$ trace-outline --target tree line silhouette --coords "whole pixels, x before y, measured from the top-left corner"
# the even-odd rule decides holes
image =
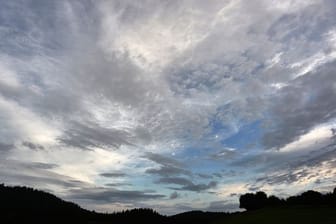
[[[240,208],[244,208],[248,211],[251,210],[255,210],[267,207],[292,206],[336,206],[336,187],[332,193],[323,194],[319,192],[311,190],[305,192],[300,195],[288,197],[287,199],[280,199],[273,195],[269,196],[264,192],[260,191],[255,193],[248,193],[240,196],[239,200],[240,202]]]
[[[107,214],[86,210],[74,203],[65,201],[49,193],[26,187],[17,186],[11,187],[0,184],[0,223],[93,223],[125,223],[168,224],[179,224],[186,223],[201,224],[212,223],[217,220],[224,219],[232,216],[233,214],[222,212],[212,212],[192,211],[170,216],[164,216],[152,209],[142,208]],[[336,206],[336,188],[332,193],[322,194],[315,191],[308,191],[297,196],[293,196],[286,199],[280,199],[275,196],[267,196],[265,192],[249,193],[239,196],[240,206],[248,211],[271,207],[307,206]]]

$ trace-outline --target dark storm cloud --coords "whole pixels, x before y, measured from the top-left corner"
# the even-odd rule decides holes
[[[93,201],[97,203],[111,203],[122,202],[135,202],[139,200],[147,200],[160,199],[165,197],[165,195],[157,194],[153,194],[156,192],[154,191],[142,191],[120,190],[105,188],[89,188],[91,189],[71,190],[70,192],[67,197],[67,198],[72,199],[89,200]]]
[[[266,149],[274,148],[279,149],[287,144],[296,140],[301,136],[309,132],[314,127],[320,124],[325,123],[336,117],[336,91],[335,87],[336,79],[335,73],[336,67],[336,62],[325,64],[315,71],[297,78],[289,86],[285,87],[273,98],[272,109],[271,108],[274,127],[270,127],[271,131],[267,131],[263,138],[263,143]]]
[[[111,173],[101,173],[100,176],[110,178],[121,177],[125,177],[126,175],[125,173],[115,172]]]

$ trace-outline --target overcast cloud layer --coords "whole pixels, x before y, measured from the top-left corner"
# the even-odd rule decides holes
[[[192,0],[180,1],[104,1],[0,0],[0,182],[12,185],[27,185],[51,192],[65,199],[74,201],[87,208],[108,211],[137,207],[151,207],[168,214],[194,209],[217,211],[237,209],[238,195],[248,191],[263,190],[281,197],[310,189],[329,191],[335,186],[336,168],[335,126],[336,110],[336,4],[333,0],[317,0],[297,1],[293,0],[211,1]]]

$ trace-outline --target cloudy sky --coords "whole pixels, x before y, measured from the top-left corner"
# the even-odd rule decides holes
[[[121,1],[59,0],[0,0],[0,182],[10,185],[26,185],[51,192],[64,199],[74,201],[86,208],[107,211],[138,207],[151,207],[166,215],[193,209],[216,211],[236,210],[239,194],[260,190],[283,197],[310,189],[330,191],[336,184],[336,3],[332,0],[254,0],[248,1],[230,0],[189,0],[181,1],[167,0]]]

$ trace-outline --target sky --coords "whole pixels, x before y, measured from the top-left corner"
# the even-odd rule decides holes
[[[336,184],[336,2],[332,0],[251,0],[247,1],[233,0],[152,0],[135,1],[129,0],[68,0],[0,0],[0,182],[9,185],[25,185],[50,192],[66,200],[73,201],[85,208],[110,212],[139,207],[153,208],[163,214],[173,214],[190,210],[229,211],[238,210],[239,195],[254,191],[262,191],[282,198],[311,189],[323,192],[331,191]]]

